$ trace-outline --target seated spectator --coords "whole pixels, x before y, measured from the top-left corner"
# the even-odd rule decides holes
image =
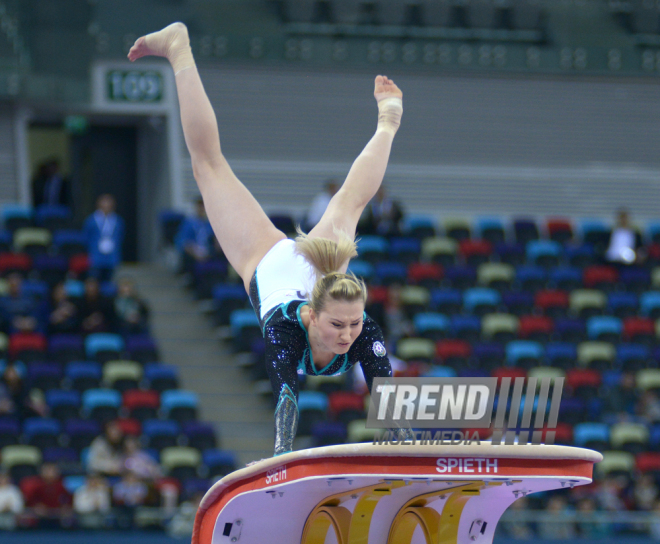
[[[86,333],[105,332],[113,330],[115,322],[115,315],[113,303],[101,295],[99,283],[94,277],[86,278],[84,295],[79,304],[79,310],[82,332]]]
[[[579,501],[577,505],[578,518],[577,526],[579,535],[583,538],[590,539],[596,539],[611,536],[612,530],[610,523],[600,521],[596,521],[596,502],[591,497],[585,497]]]
[[[400,228],[399,224],[403,216],[403,211],[399,203],[387,196],[385,187],[382,184],[375,196],[367,206],[360,220],[358,227],[358,233],[368,235],[374,234],[384,236],[395,236],[400,234]]]
[[[51,297],[51,311],[49,316],[48,329],[50,334],[63,333],[75,333],[80,329],[79,310],[75,303],[68,297],[64,283],[58,283],[53,289]]]
[[[0,299],[0,322],[4,323],[10,332],[17,332],[34,331],[39,328],[43,310],[43,305],[33,297],[28,296],[23,294],[23,280],[21,275],[17,273],[12,273],[7,277],[8,289],[8,294]]]
[[[148,454],[140,448],[139,440],[133,436],[126,436],[124,443],[125,456],[124,465],[125,470],[132,473],[138,478],[142,480],[153,480],[162,476],[162,472],[158,463]]]
[[[200,198],[195,201],[195,214],[184,219],[175,238],[175,244],[182,256],[182,271],[188,273],[192,273],[194,268],[195,263],[207,261],[215,251],[214,246],[215,237],[205,211],[203,200]]]
[[[90,447],[88,462],[88,470],[108,476],[117,476],[122,474],[124,461],[124,435],[120,427],[114,422],[107,422],[104,434],[94,439]]]
[[[521,497],[512,503],[507,513],[506,518],[499,523],[506,536],[519,540],[525,540],[534,538],[534,532],[530,523],[519,519],[519,513],[524,512],[530,508],[527,497]]]
[[[114,307],[117,324],[121,332],[130,333],[146,332],[148,321],[148,309],[145,303],[138,295],[136,291],[134,282],[126,278],[119,281],[118,286],[118,292],[114,302]]]
[[[13,530],[16,526],[16,517],[24,512],[24,500],[20,489],[12,483],[9,474],[5,471],[0,471],[0,530]]]
[[[88,251],[90,262],[90,273],[100,281],[111,281],[115,269],[122,261],[122,248],[125,232],[124,220],[115,212],[116,202],[113,196],[109,194],[103,194],[97,198],[97,210],[86,219],[84,225],[84,231],[87,237]]]
[[[628,486],[628,478],[625,476],[608,476],[602,481],[595,494],[596,504],[602,510],[613,512],[618,512],[626,509],[626,505],[623,499],[623,496]]]
[[[5,369],[0,382],[0,415],[5,414],[10,414],[16,416],[21,420],[30,417],[43,417],[47,415],[48,410],[43,393],[39,390],[35,389],[30,390],[27,386],[14,365],[9,364]]]
[[[538,525],[538,537],[545,539],[553,539],[562,540],[575,538],[576,534],[574,523],[566,519],[565,514],[567,514],[569,509],[566,499],[560,495],[552,495],[549,499],[545,511],[552,516],[551,520],[540,522]]]
[[[636,481],[634,486],[633,493],[634,503],[637,510],[649,511],[653,509],[659,498],[660,492],[652,474],[644,473],[639,476]]]
[[[325,212],[332,198],[337,192],[339,188],[339,185],[336,180],[333,179],[326,181],[323,191],[317,194],[312,201],[306,217],[306,228],[309,230],[313,229],[320,220]]]
[[[26,498],[26,505],[36,516],[40,528],[69,527],[73,524],[71,505],[73,496],[64,487],[58,466],[54,463],[45,463],[41,466],[40,475],[36,478],[30,494]]]
[[[75,491],[73,499],[73,504],[74,510],[78,517],[79,524],[85,528],[101,528],[106,526],[106,517],[110,513],[111,505],[110,491],[103,477],[97,474],[93,473],[87,476],[85,484]]]
[[[622,209],[618,212],[616,224],[612,231],[606,253],[606,260],[613,263],[628,265],[632,264],[639,260],[643,257],[640,251],[641,243],[634,229],[630,226],[629,217],[627,210]]]
[[[176,512],[167,526],[167,531],[170,536],[174,538],[188,538],[192,536],[195,517],[203,496],[202,494],[196,494],[188,501],[182,502]]]
[[[133,524],[136,509],[144,504],[149,492],[148,485],[136,477],[134,473],[126,471],[119,482],[114,485],[113,490],[113,502],[118,508],[118,525],[122,528],[130,528]]]
[[[649,390],[643,392],[639,397],[636,408],[639,415],[650,423],[654,423],[660,421],[660,400],[654,391]]]

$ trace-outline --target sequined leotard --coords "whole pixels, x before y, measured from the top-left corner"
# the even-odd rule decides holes
[[[266,344],[265,351],[266,363],[273,390],[277,396],[286,384],[297,398],[298,390],[298,373],[329,376],[346,372],[359,362],[370,391],[373,378],[391,376],[391,369],[384,345],[383,335],[377,323],[365,314],[362,332],[345,355],[337,355],[324,369],[317,369],[314,364],[306,330],[300,316],[300,309],[308,302],[297,300],[278,306],[268,317],[263,328]]]

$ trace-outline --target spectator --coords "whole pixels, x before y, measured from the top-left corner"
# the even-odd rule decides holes
[[[520,514],[525,512],[529,508],[528,499],[522,496],[512,503],[509,509],[500,523],[501,528],[507,536],[515,539],[526,540],[534,538],[534,532],[529,522],[525,521],[521,518]]]
[[[655,482],[653,475],[648,473],[644,473],[639,476],[634,486],[633,493],[634,501],[636,509],[639,510],[649,511],[653,509],[659,498],[659,489]]]
[[[385,187],[382,184],[375,196],[367,206],[358,225],[358,231],[363,234],[375,234],[383,236],[395,236],[400,234],[400,228],[399,223],[403,217],[403,212],[399,203],[387,196]]]
[[[31,493],[26,498],[26,505],[32,509],[38,520],[39,526],[43,528],[50,528],[58,526],[67,527],[72,526],[72,496],[64,487],[58,466],[53,463],[42,463],[40,474],[35,480]]]
[[[648,391],[644,391],[638,399],[637,408],[637,414],[650,423],[654,423],[660,420],[660,400],[655,392],[650,390]]]
[[[158,463],[149,455],[140,448],[139,440],[133,436],[126,436],[124,444],[125,457],[124,464],[125,470],[132,473],[138,478],[144,480],[153,480],[162,476],[162,472]]]
[[[395,345],[400,339],[414,334],[414,328],[412,323],[403,310],[401,302],[401,286],[397,285],[391,285],[388,289],[388,297],[386,306],[385,323],[384,332],[388,341],[391,345]]]
[[[90,447],[88,463],[89,470],[95,472],[108,476],[117,476],[121,474],[123,470],[124,456],[124,435],[120,427],[114,422],[108,422],[106,426],[104,434],[94,439]]]
[[[39,319],[42,308],[35,298],[28,296],[23,293],[23,277],[18,273],[12,273],[7,277],[8,290],[8,294],[0,299],[0,320],[6,324],[11,332],[18,331],[33,331],[38,329],[39,325]]]
[[[551,539],[564,540],[574,538],[576,534],[574,523],[566,518],[569,511],[566,499],[560,495],[552,495],[549,499],[545,512],[548,514],[548,520],[538,523],[538,537],[545,539]]]
[[[147,331],[148,316],[148,309],[145,303],[138,295],[136,291],[134,282],[126,278],[119,280],[118,287],[118,293],[114,301],[114,308],[118,326],[121,332],[128,333],[136,333]]]
[[[627,509],[622,497],[624,491],[628,484],[628,479],[626,476],[618,477],[607,476],[602,482],[595,494],[595,498],[599,507],[606,511],[622,511]]]
[[[95,277],[90,277],[85,280],[85,290],[84,295],[79,304],[79,310],[82,332],[86,333],[103,332],[109,331],[113,329],[115,322],[115,317],[114,306],[112,302],[101,295],[99,283]]]
[[[642,258],[642,254],[638,251],[641,246],[641,242],[636,233],[630,225],[628,212],[624,208],[618,211],[616,224],[611,234],[606,254],[606,260],[613,263],[629,265],[634,263]]]
[[[194,216],[187,217],[182,221],[175,239],[175,244],[177,248],[181,253],[183,259],[182,266],[183,272],[192,273],[194,268],[195,263],[207,261],[211,256],[214,251],[214,243],[215,237],[205,211],[203,200],[200,198],[195,201],[195,212]]]
[[[167,531],[170,536],[174,538],[187,538],[192,536],[195,517],[203,496],[201,493],[196,494],[188,501],[183,502],[179,507],[169,523],[167,527]]]
[[[80,329],[79,311],[78,307],[71,301],[66,292],[65,284],[61,282],[56,285],[53,289],[51,298],[52,310],[49,317],[48,329],[50,334],[63,333],[71,333],[76,332]]]
[[[136,508],[143,505],[148,494],[148,486],[142,481],[136,477],[134,473],[126,471],[123,475],[121,480],[113,488],[113,500],[118,509],[118,523],[121,528],[130,528],[133,524]]]
[[[69,180],[61,175],[59,171],[60,166],[57,159],[52,159],[40,165],[38,173],[34,178],[32,182],[32,190],[33,204],[35,208],[40,205],[56,205],[71,206],[71,193]]]
[[[325,212],[332,198],[337,192],[339,188],[339,185],[336,180],[333,179],[326,181],[323,191],[317,194],[312,201],[306,217],[306,226],[309,231],[318,223]]]
[[[609,523],[598,520],[598,515],[596,511],[596,502],[591,497],[585,497],[579,501],[577,505],[578,518],[577,526],[580,537],[591,539],[602,538],[612,535],[611,527]]]
[[[116,202],[113,196],[109,194],[102,194],[97,200],[97,210],[85,220],[84,229],[87,239],[90,262],[90,273],[100,281],[111,281],[115,268],[122,261],[122,248],[125,232],[124,220],[115,213]]]
[[[0,415],[5,414],[5,415],[12,414],[20,417],[27,395],[27,391],[16,367],[10,364],[5,368],[0,381]]]
[[[83,527],[95,529],[105,527],[107,516],[110,512],[111,506],[111,499],[109,489],[103,477],[98,474],[92,473],[87,476],[85,484],[76,490],[74,494],[73,501],[74,510],[78,517],[79,524]]]
[[[21,492],[17,486],[13,485],[7,471],[0,471],[0,530],[13,530],[16,526],[16,517],[24,512],[24,500]]]
[[[624,368],[624,372],[621,376],[619,386],[609,389],[605,397],[606,409],[607,413],[617,414],[625,412],[633,415],[638,399],[638,392],[636,386],[635,372],[625,372]]]

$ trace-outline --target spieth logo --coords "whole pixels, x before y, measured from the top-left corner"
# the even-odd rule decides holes
[[[281,482],[287,479],[286,465],[269,470],[266,475],[266,486],[272,483],[276,483]]]
[[[449,432],[412,431],[412,429],[493,429],[492,444],[500,444],[504,437],[504,444],[540,444],[545,434],[544,444],[553,444],[564,378],[502,378],[498,385],[498,378],[374,378],[366,428],[388,429],[388,434],[374,438],[374,444],[401,443],[401,436],[416,443],[418,436],[421,444],[446,444],[449,439]],[[453,431],[450,444],[478,442],[478,433]],[[458,434],[459,440],[453,439]]]
[[[436,472],[443,474],[472,473],[482,474],[487,473],[495,474],[498,472],[497,459],[475,458],[438,458],[436,464]]]

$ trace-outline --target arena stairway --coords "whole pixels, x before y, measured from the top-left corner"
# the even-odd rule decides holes
[[[201,420],[213,423],[218,434],[221,448],[235,452],[238,462],[243,464],[273,455],[273,411],[269,400],[254,390],[254,384],[239,366],[236,358],[218,339],[209,319],[205,317],[197,302],[181,285],[179,279],[164,267],[156,264],[125,265],[116,277],[127,275],[135,280],[138,291],[147,303],[151,311],[152,334],[160,348],[161,362],[178,367],[182,387],[197,393],[200,401]]]

